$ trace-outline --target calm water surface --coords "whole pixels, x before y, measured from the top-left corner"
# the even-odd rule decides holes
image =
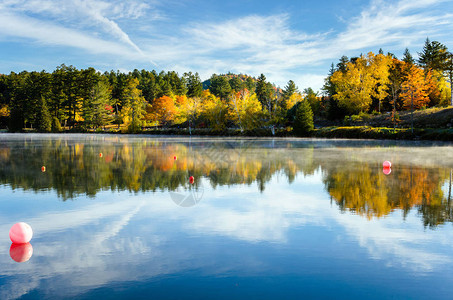
[[[453,217],[452,190],[453,148],[451,144],[406,142],[291,139],[235,139],[92,135],[18,135],[0,134],[0,299],[58,299],[65,298],[88,299],[140,298],[147,299],[207,299],[394,298],[447,299],[453,294]],[[28,249],[34,253],[26,262],[18,263],[17,251],[10,249],[9,228],[21,220],[33,226],[34,236]],[[393,162],[390,175],[383,174],[382,163],[385,159]],[[195,176],[194,184],[190,183],[189,176]]]

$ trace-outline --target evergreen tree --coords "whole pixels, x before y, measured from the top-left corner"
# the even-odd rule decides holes
[[[294,132],[298,135],[306,135],[314,129],[313,117],[313,113],[311,109],[310,105],[307,100],[302,100],[304,101],[299,102],[296,110],[296,114],[293,128]]]
[[[250,93],[254,93],[255,92],[255,88],[256,84],[253,78],[251,77],[247,77],[246,81],[245,82],[246,87]]]
[[[335,93],[336,92],[335,85],[332,83],[331,78],[333,74],[334,74],[336,70],[333,63],[331,64],[331,68],[327,77],[324,81],[324,84],[322,88],[323,94],[327,96],[332,97]]]
[[[40,97],[39,101],[38,102],[38,112],[36,118],[36,122],[37,130],[40,132],[50,132],[52,128],[52,119],[47,107],[46,101],[45,101],[44,97]]]
[[[61,132],[62,130],[61,124],[57,117],[54,116],[52,119],[52,123],[51,130],[53,132]]]
[[[286,117],[288,109],[288,104],[290,100],[290,99],[298,90],[297,86],[295,85],[294,81],[290,80],[289,80],[287,85],[283,90],[281,100],[279,101],[280,111],[282,118]]]
[[[289,80],[287,85],[283,90],[283,98],[287,100],[295,93],[299,90],[294,82],[295,81]]]
[[[342,72],[346,72],[347,70],[347,63],[350,62],[350,61],[347,56],[342,56],[340,59],[339,63],[337,63],[336,69]],[[351,58],[351,62],[353,59],[354,58]]]
[[[211,83],[209,89],[211,93],[220,98],[223,100],[227,99],[229,94],[231,91],[231,87],[226,77],[221,75],[219,76],[214,74],[210,79]]]
[[[110,87],[106,80],[101,80],[92,88],[89,96],[86,100],[84,104],[83,111],[83,117],[85,122],[85,126],[88,128],[92,127],[97,128],[101,126],[105,126],[108,123],[113,109],[110,105],[111,96]]]
[[[185,73],[184,76],[186,78],[187,86],[187,96],[190,97],[201,97],[203,90],[203,86],[198,73],[193,74],[192,72],[188,72],[190,73]]]
[[[445,69],[445,65],[447,60],[447,47],[439,42],[435,41],[431,41],[427,38],[422,52],[419,55],[418,63],[426,70],[433,69],[431,70],[442,71]]]
[[[238,76],[235,76],[229,80],[229,83],[231,87],[231,89],[237,92],[238,92],[245,88],[245,84],[243,82]]]
[[[309,102],[307,103],[309,103],[313,113],[315,115],[319,114],[320,110],[320,106],[321,104],[319,100],[318,99],[318,93],[314,92],[312,88],[310,87],[307,88],[303,90],[305,91],[303,92],[305,95],[304,100]]]
[[[408,64],[412,65],[416,62],[415,61],[411,54],[410,53],[408,48],[406,48],[404,52],[402,61],[403,61]]]
[[[140,131],[143,123],[143,119],[145,112],[145,100],[141,94],[141,91],[137,87],[139,83],[137,79],[130,79],[126,88],[125,93],[125,98],[126,102],[121,111],[123,118],[124,122],[127,126],[129,132],[136,132]]]
[[[266,100],[267,95],[268,97],[267,89],[266,78],[264,74],[261,74],[258,78],[256,84],[255,92],[258,98],[258,99],[262,105],[264,107]]]

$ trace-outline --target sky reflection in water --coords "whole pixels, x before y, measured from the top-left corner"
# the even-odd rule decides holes
[[[0,299],[81,297],[132,298],[276,298],[325,297],[334,298],[446,298],[453,290],[453,247],[450,171],[453,166],[453,148],[447,144],[435,144],[347,141],[268,139],[259,140],[163,138],[115,136],[1,135],[0,140],[0,234],[0,292]],[[34,228],[33,255],[28,262],[17,263],[10,258],[9,228],[17,221],[27,222]],[[195,195],[193,206],[181,207],[171,193],[186,198]],[[392,173],[387,176],[382,173],[382,162],[387,159],[393,162]],[[192,174],[196,179],[193,186],[187,180]],[[41,172],[41,165],[46,165],[46,172]]]

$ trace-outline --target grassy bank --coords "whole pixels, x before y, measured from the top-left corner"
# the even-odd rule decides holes
[[[373,139],[418,140],[430,140],[453,141],[453,129],[419,128],[414,128],[413,134],[410,128],[396,128],[396,129],[384,127],[354,126],[348,127],[328,127],[317,129],[314,131],[312,136],[316,137],[333,138],[346,138],[369,139]]]

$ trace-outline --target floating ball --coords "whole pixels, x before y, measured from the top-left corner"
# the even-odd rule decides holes
[[[390,161],[384,161],[383,163],[383,167],[386,168],[391,168],[392,165]]]
[[[101,157],[102,159],[103,155],[102,153],[101,153],[99,153],[99,157]]]
[[[173,156],[175,157],[172,159],[177,160],[177,156]]]
[[[194,183],[194,176],[190,176],[189,179],[189,183],[192,184]]]
[[[385,167],[383,168],[383,172],[385,175],[389,175],[391,172],[391,168],[387,167]]]
[[[44,166],[42,166],[41,169],[42,172],[46,172],[46,167]]]
[[[9,233],[10,238],[13,243],[21,244],[23,243],[27,243],[32,239],[33,233],[31,226],[23,222],[20,222],[13,225],[10,230]]]
[[[20,244],[13,243],[10,248],[10,257],[15,261],[20,263],[28,261],[31,257],[33,253],[33,248],[31,244],[30,243],[26,243]]]

